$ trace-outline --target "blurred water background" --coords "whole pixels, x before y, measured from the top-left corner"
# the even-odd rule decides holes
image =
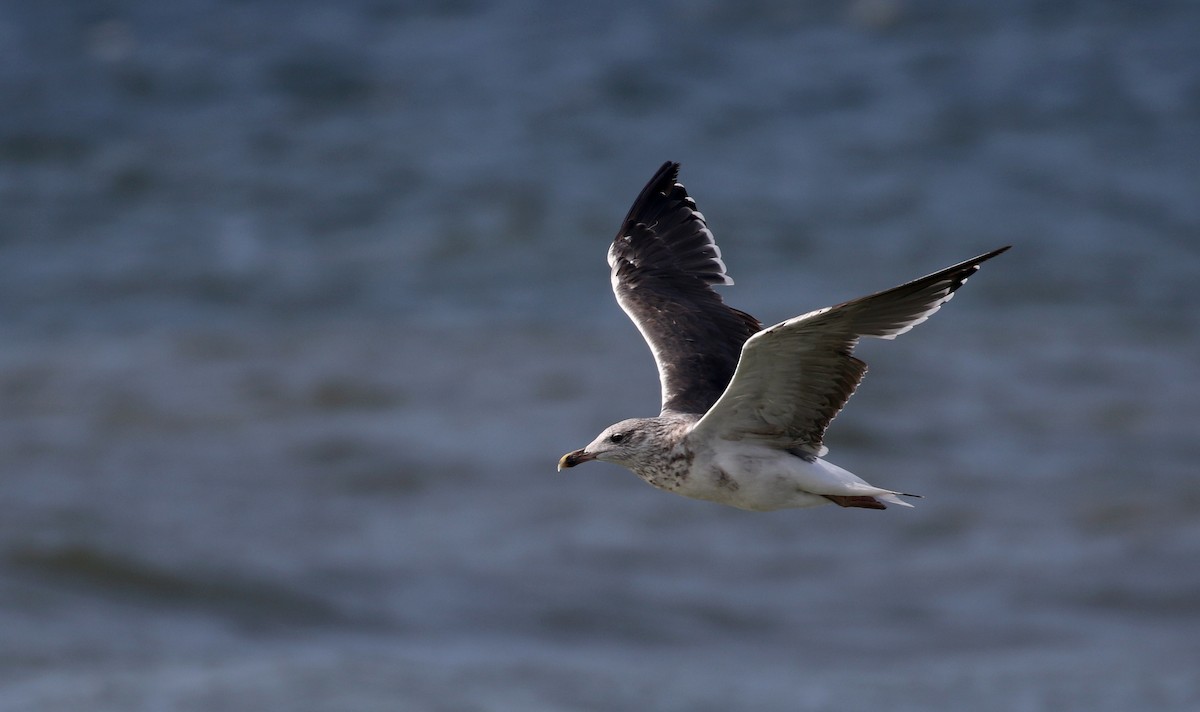
[[[14,2],[0,7],[0,711],[429,710],[1192,710],[1200,708],[1200,289],[1200,4],[1193,2],[884,0],[613,3],[229,0]],[[933,319],[895,342],[863,344],[873,372],[830,432],[831,459],[873,482],[927,495],[914,510],[742,512],[662,494],[606,464],[556,474],[555,460],[619,418],[657,412],[657,383],[648,350],[610,297],[604,251],[628,205],[661,161],[683,161],[683,178],[723,246],[735,285],[724,296],[768,323],[913,278],[1003,244],[1014,244]]]

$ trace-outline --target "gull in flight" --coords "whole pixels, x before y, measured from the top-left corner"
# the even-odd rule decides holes
[[[756,511],[815,506],[832,502],[843,507],[886,509],[885,503],[912,506],[899,497],[914,495],[877,487],[825,460],[824,431],[853,393],[868,367],[851,353],[861,337],[892,339],[931,317],[988,260],[1010,248],[1003,247],[891,289],[798,316],[764,329],[755,317],[726,305],[712,286],[732,284],[711,231],[678,178],[679,163],[667,162],[659,169],[634,202],[608,252],[612,286],[618,302],[637,327],[653,353],[661,384],[661,413],[656,417],[626,419],[607,428],[587,446],[562,456],[558,470],[596,459],[624,466],[655,487],[684,496]]]

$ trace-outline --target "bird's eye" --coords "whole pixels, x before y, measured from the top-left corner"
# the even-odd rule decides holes
[[[609,437],[609,441],[613,443],[619,443],[623,442],[626,438],[626,433],[615,433]]]

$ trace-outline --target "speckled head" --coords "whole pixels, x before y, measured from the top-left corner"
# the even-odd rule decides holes
[[[594,440],[584,448],[568,453],[561,458],[558,465],[559,471],[593,460],[598,460],[615,463],[637,472],[646,468],[653,468],[663,460],[686,430],[686,425],[667,418],[636,418],[624,420],[608,427]]]

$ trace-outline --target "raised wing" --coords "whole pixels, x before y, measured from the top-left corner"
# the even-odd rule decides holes
[[[654,355],[660,378],[663,411],[704,414],[726,389],[735,371],[743,343],[762,327],[754,317],[727,306],[710,285],[731,283],[718,248],[704,218],[677,179],[679,164],[668,161],[660,168],[635,201],[608,252],[612,284],[618,302],[637,327]]]
[[[736,372],[724,394],[694,427],[693,435],[731,439],[757,438],[771,441],[781,448],[797,450],[818,456],[824,453],[823,436],[828,426],[853,393],[865,373],[866,364],[851,354],[861,336],[891,339],[921,323],[939,309],[985,261],[1009,249],[1004,247],[900,286],[882,292],[795,317],[757,333],[745,343]]]

